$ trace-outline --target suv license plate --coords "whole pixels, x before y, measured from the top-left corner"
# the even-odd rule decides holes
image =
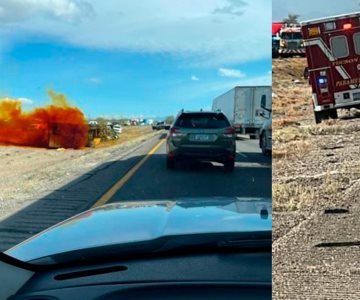
[[[209,141],[210,138],[209,135],[198,134],[196,135],[195,136],[195,140],[198,141]]]

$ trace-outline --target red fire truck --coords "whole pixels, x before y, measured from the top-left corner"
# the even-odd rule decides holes
[[[360,109],[360,12],[355,13],[301,22],[302,31],[305,41],[306,54],[308,66],[306,74],[309,76],[309,82],[312,86],[313,104],[316,123],[320,123],[322,120],[330,118],[337,119],[337,109],[343,108],[348,109],[355,107]]]
[[[279,35],[280,39],[279,52],[280,56],[285,57],[301,56],[305,56],[304,42],[300,26],[295,24],[285,24],[285,26],[280,30]]]

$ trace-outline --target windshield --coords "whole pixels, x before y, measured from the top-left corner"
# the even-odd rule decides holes
[[[283,39],[292,40],[296,40],[303,39],[302,34],[299,32],[282,32],[280,36]]]
[[[228,0],[203,1],[198,7],[189,1],[123,1],[75,0],[13,1],[5,0],[0,5],[0,189],[0,251],[24,261],[51,263],[80,260],[82,255],[107,258],[114,250],[120,258],[136,249],[139,258],[157,250],[165,256],[170,242],[190,250],[207,245],[218,251],[217,243],[226,243],[229,233],[241,241],[242,247],[255,246],[261,234],[271,232],[271,131],[262,132],[262,127],[270,114],[261,107],[263,98],[271,108],[271,68],[270,35],[264,35],[271,27],[271,3],[251,4],[228,9]],[[243,30],[242,16],[257,15],[256,30],[250,34]],[[244,41],[250,41],[251,48],[244,47]]]
[[[182,114],[178,119],[175,124],[175,126],[183,128],[202,128],[206,129],[217,128],[223,128],[230,127],[230,124],[226,117],[222,114],[207,113],[189,113],[187,114]]]

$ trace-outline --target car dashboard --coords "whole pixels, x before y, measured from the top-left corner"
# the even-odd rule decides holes
[[[76,299],[99,300],[132,299],[188,299],[236,299],[247,299],[251,300],[266,299],[271,299],[271,251],[258,251],[252,252],[195,254],[191,255],[180,255],[147,259],[115,260],[105,263],[57,268],[53,268],[46,271],[36,272],[18,292],[8,299],[15,300],[59,300]]]

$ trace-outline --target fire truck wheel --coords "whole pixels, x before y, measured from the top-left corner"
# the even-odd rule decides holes
[[[315,112],[317,111],[314,112],[315,116],[315,120],[316,124],[322,123],[321,122],[324,118],[324,113],[322,112]]]
[[[316,124],[322,123],[321,122],[322,120],[327,119],[337,119],[338,117],[337,110],[335,109],[330,109],[332,110],[328,110],[319,112],[315,112],[315,120]]]
[[[338,117],[337,110],[335,109],[333,109],[329,111],[329,115],[331,119],[337,119]]]

